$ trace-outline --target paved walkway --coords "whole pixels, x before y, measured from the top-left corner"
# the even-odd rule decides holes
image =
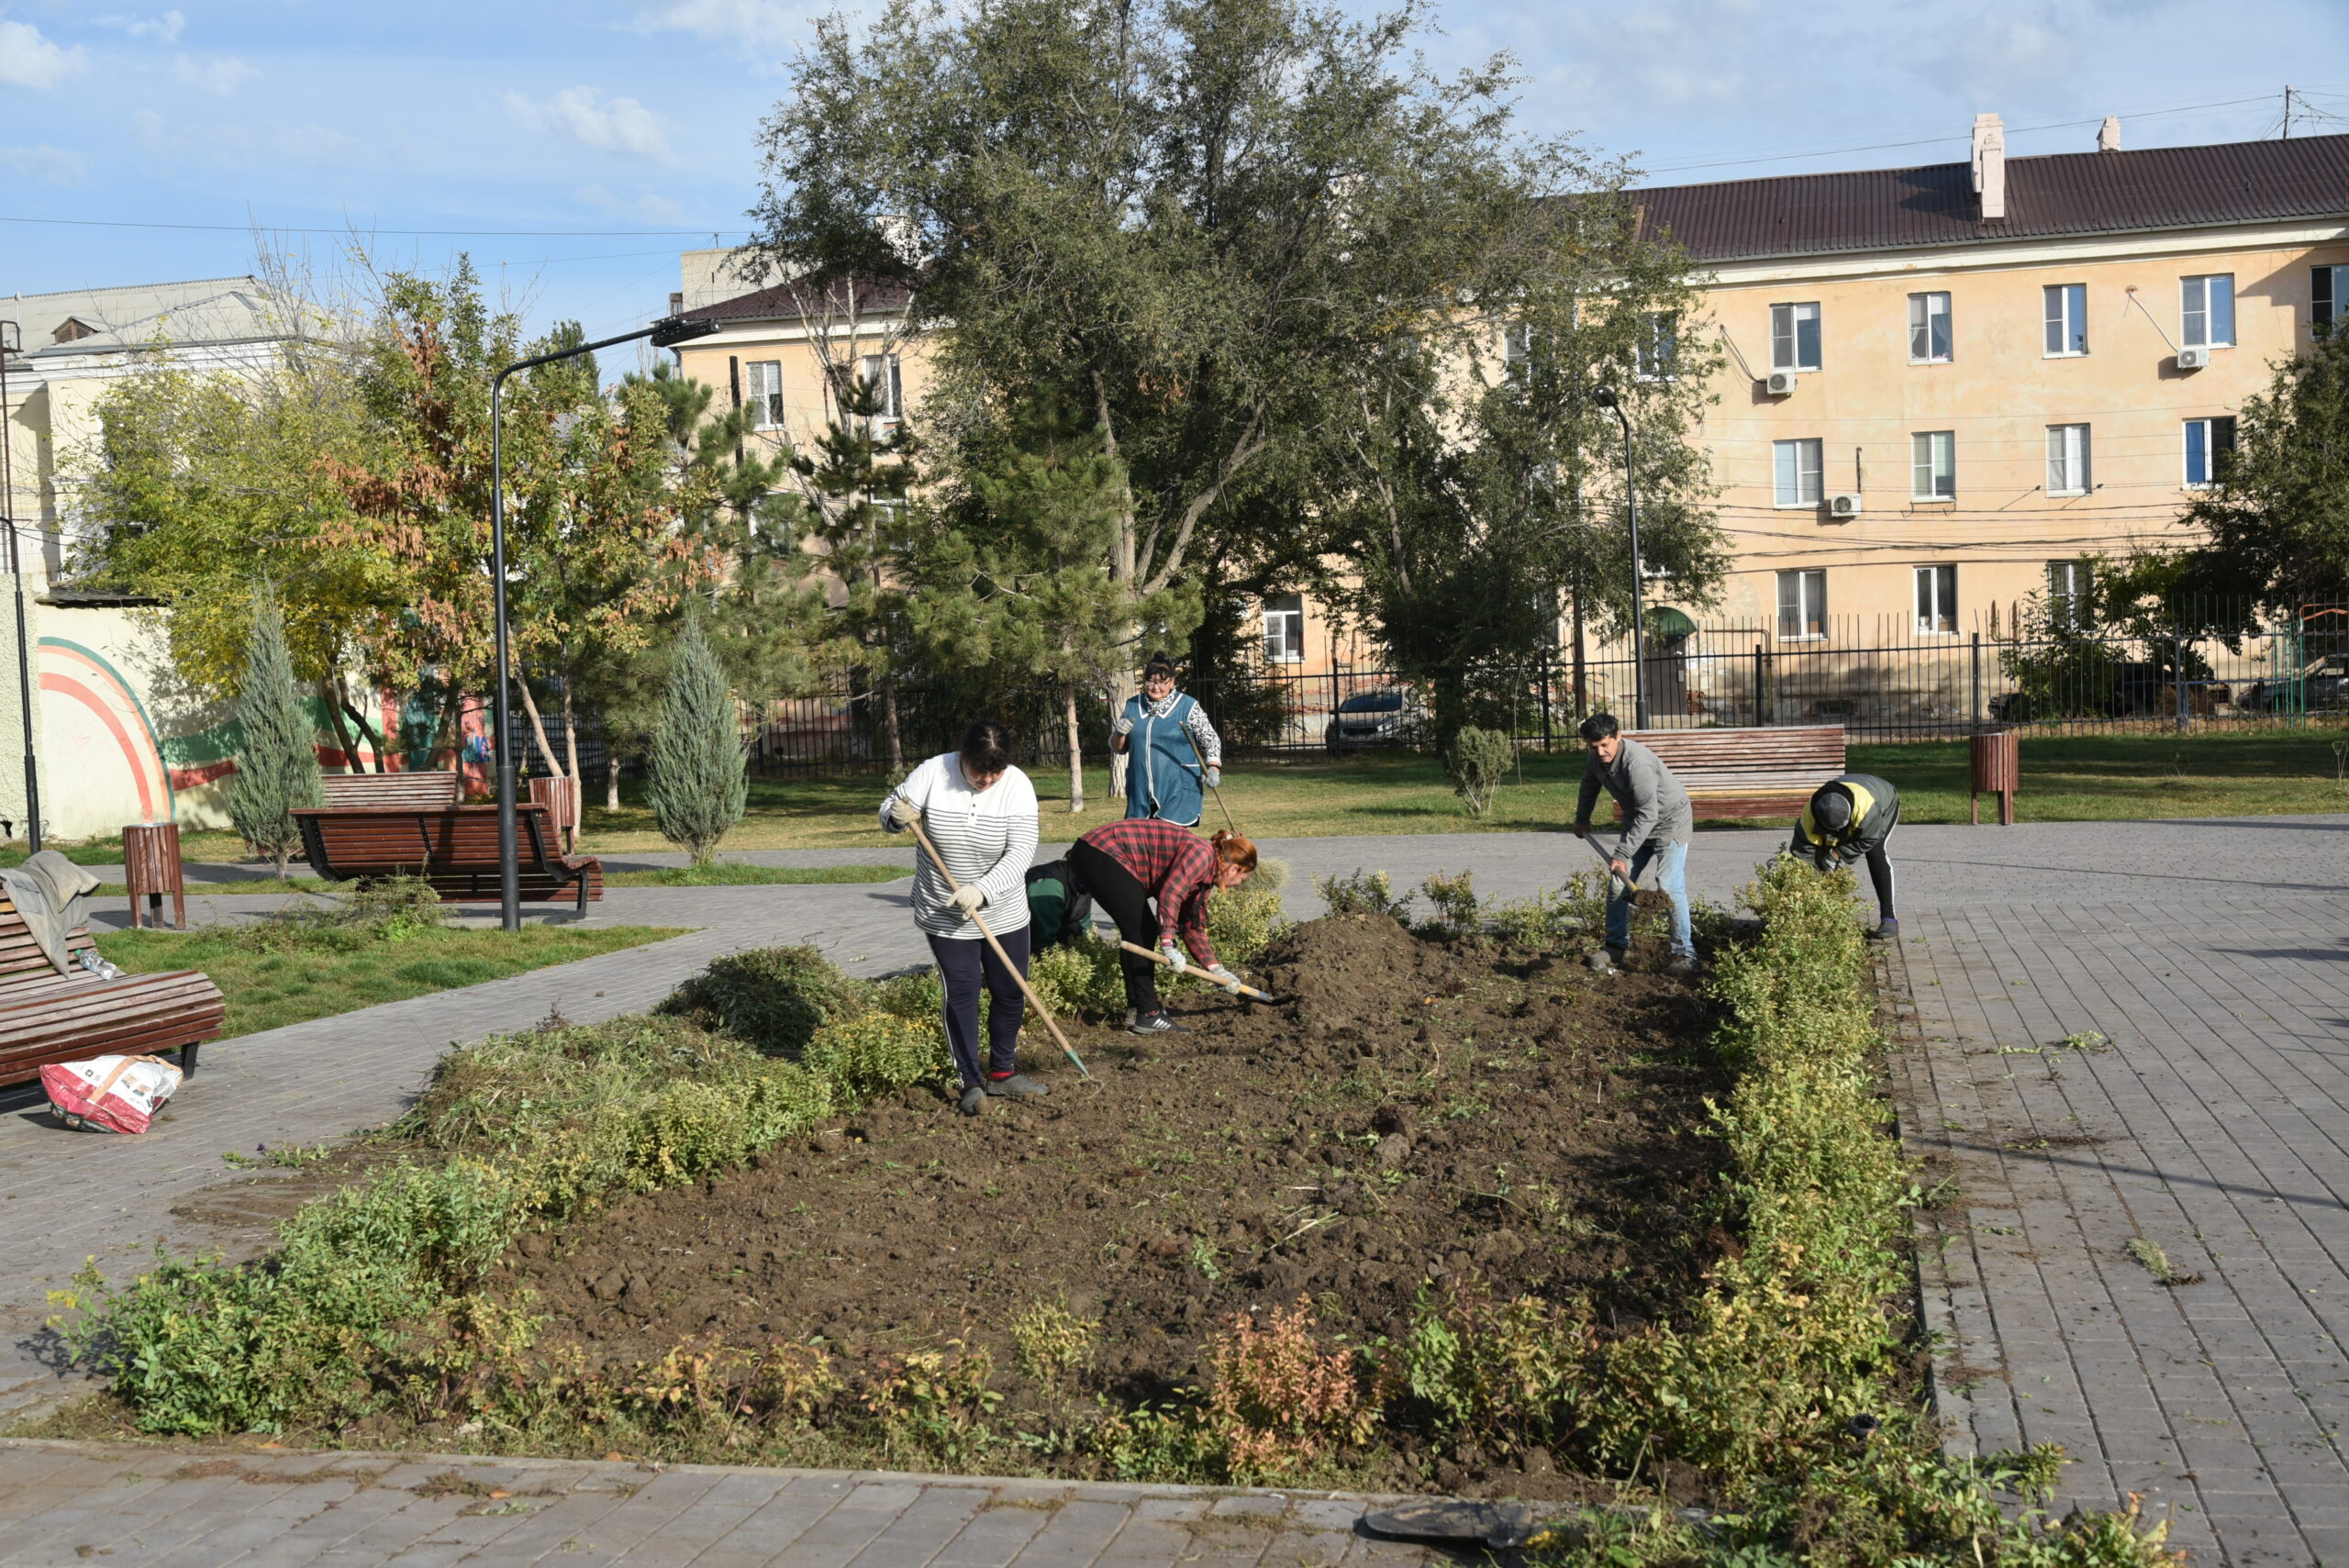
[[[1382,1500],[1346,1496],[830,1472],[357,1454],[214,1456],[95,1444],[0,1442],[0,1563],[62,1567],[102,1560],[111,1568],[366,1568],[395,1562],[405,1568],[625,1564],[637,1568],[1418,1568],[1434,1554],[1360,1532],[1356,1521]]]
[[[1927,1217],[1924,1307],[1942,1340],[1936,1387],[1959,1447],[2060,1440],[2071,1451],[2070,1496],[2107,1507],[2137,1491],[2205,1561],[2349,1563],[2349,1482],[2339,1438],[2349,1396],[2349,817],[1901,829],[1895,842],[1907,938],[1890,963],[1915,1000],[1896,1083],[1904,1133],[1955,1195]],[[94,1250],[124,1262],[176,1225],[170,1206],[221,1174],[220,1150],[321,1139],[392,1116],[448,1040],[530,1023],[553,1005],[582,1019],[647,1005],[718,951],[810,939],[863,973],[921,961],[897,884],[615,890],[591,919],[707,927],[669,943],[214,1047],[168,1126],[139,1141],[71,1138],[31,1113],[0,1118],[0,1242],[20,1267],[0,1284],[0,1324],[18,1348],[0,1406],[55,1396],[61,1385],[37,1361],[40,1291]],[[1433,870],[1473,870],[1485,894],[1519,897],[1596,862],[1585,847],[1558,834],[1297,840],[1264,845],[1291,864],[1290,912],[1315,913],[1311,877],[1370,868],[1408,887]],[[1726,902],[1777,834],[1703,834],[1689,857],[1693,889]],[[2158,1243],[2176,1284],[2155,1278],[2131,1242]],[[225,917],[275,902],[221,896],[206,902]],[[2091,1030],[2110,1038],[2102,1051],[2049,1046]]]

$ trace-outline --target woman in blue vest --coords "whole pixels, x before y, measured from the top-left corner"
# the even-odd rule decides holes
[[[1202,786],[1219,787],[1220,740],[1208,717],[1194,699],[1176,691],[1174,666],[1163,653],[1152,655],[1144,670],[1142,692],[1127,702],[1114,728],[1113,750],[1129,757],[1126,784],[1129,818],[1157,818],[1186,827],[1196,827],[1201,818],[1204,800]]]

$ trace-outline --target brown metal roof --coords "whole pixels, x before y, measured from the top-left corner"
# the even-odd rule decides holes
[[[696,319],[739,320],[797,320],[802,318],[803,302],[799,293],[787,284],[780,284],[733,298],[693,308],[683,313]],[[909,299],[908,291],[897,284],[867,283],[856,285],[854,302],[862,316],[892,315],[903,309]],[[830,309],[846,311],[851,297],[845,286],[835,283],[827,292],[826,304]]]
[[[2349,217],[2349,134],[2280,140],[2007,159],[2007,217],[1978,219],[1969,163],[1776,177],[1638,190],[1631,195],[1644,209],[1642,233],[1671,235],[1696,262],[2186,228],[2260,221]]]

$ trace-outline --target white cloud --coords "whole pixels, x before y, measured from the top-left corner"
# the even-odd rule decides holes
[[[259,73],[241,59],[225,56],[203,61],[184,53],[173,59],[173,72],[177,80],[220,95],[232,95],[246,81]]]
[[[33,24],[0,19],[0,86],[46,89],[87,64],[82,48],[61,49],[43,36]]]
[[[175,8],[152,18],[124,15],[109,15],[95,18],[95,25],[121,31],[135,39],[151,39],[166,44],[177,43],[184,28],[184,16]]]
[[[668,145],[663,121],[631,97],[617,97],[599,103],[594,91],[584,85],[565,89],[541,105],[515,91],[506,94],[506,102],[514,114],[530,128],[551,129],[592,149],[629,152],[664,162],[680,161]]]
[[[88,161],[87,157],[43,143],[27,147],[0,145],[0,164],[20,177],[59,185],[72,185],[83,183],[87,178]]]
[[[638,6],[640,26],[651,31],[677,31],[759,50],[781,50],[806,39],[807,22],[824,7],[788,0],[669,0],[664,4]]]
[[[652,224],[674,224],[683,217],[683,210],[678,203],[654,193],[642,193],[633,198],[620,197],[600,184],[591,184],[579,189],[575,194],[581,200],[604,212]]]

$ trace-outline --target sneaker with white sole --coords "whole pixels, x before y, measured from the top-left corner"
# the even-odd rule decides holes
[[[1049,1093],[1048,1085],[1038,1080],[1017,1073],[996,1076],[991,1073],[984,1092],[989,1096],[1019,1099],[1042,1096]]]
[[[1147,1035],[1169,1032],[1187,1032],[1185,1027],[1174,1020],[1162,1008],[1138,1014],[1129,1027],[1129,1032],[1140,1035]]]

